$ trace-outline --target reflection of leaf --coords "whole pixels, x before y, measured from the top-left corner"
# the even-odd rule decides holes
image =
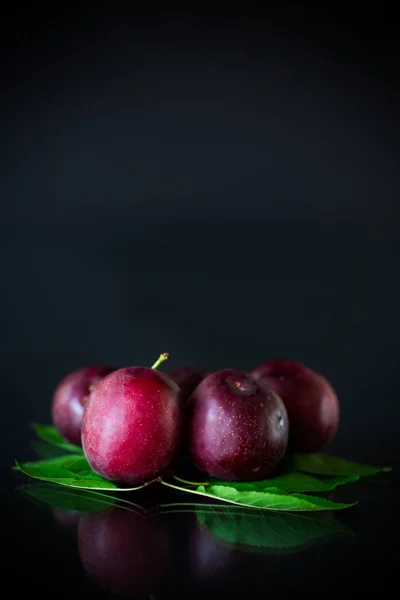
[[[234,486],[236,490],[247,491],[261,491],[272,488],[276,488],[288,492],[323,492],[330,491],[341,485],[352,482],[358,481],[359,475],[344,475],[318,478],[298,471],[291,471],[282,474],[270,479],[251,482],[235,482]],[[233,483],[215,479],[210,479],[209,484],[216,485],[232,486]]]
[[[349,529],[333,519],[324,519],[288,513],[270,513],[245,509],[238,509],[222,508],[210,511],[198,504],[196,511],[198,523],[207,527],[214,536],[231,544],[238,544],[261,548],[288,548],[302,545],[312,540],[334,533],[351,533]]]
[[[353,506],[357,503],[348,504],[332,502],[328,500],[314,496],[298,494],[290,494],[281,490],[274,488],[267,489],[262,491],[244,491],[235,488],[232,482],[230,486],[216,485],[201,485],[195,489],[188,487],[178,486],[162,480],[161,483],[169,487],[182,491],[201,496],[219,500],[238,505],[259,508],[274,511],[307,511],[338,510]]]
[[[319,475],[357,475],[361,477],[375,474],[381,472],[391,471],[391,467],[379,467],[367,465],[349,461],[324,454],[318,453],[294,453],[291,458],[293,468],[297,470]]]
[[[89,491],[70,488],[44,483],[42,484],[31,484],[22,486],[18,489],[25,495],[49,505],[66,510],[72,510],[82,512],[99,512],[116,503],[115,499],[104,494],[99,494]]]
[[[36,424],[31,425],[39,438],[48,443],[69,452],[82,454],[83,452],[82,448],[64,441],[54,426]]]

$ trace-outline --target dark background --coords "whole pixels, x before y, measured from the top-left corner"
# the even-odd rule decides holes
[[[29,455],[29,422],[50,422],[50,396],[61,376],[87,363],[151,364],[162,350],[171,353],[167,367],[196,363],[212,370],[232,366],[249,369],[268,357],[285,356],[305,362],[328,377],[340,395],[342,423],[332,448],[348,458],[395,464],[398,457],[399,378],[399,183],[398,34],[394,17],[383,2],[370,8],[347,3],[345,11],[300,3],[213,6],[212,10],[195,4],[191,14],[155,6],[133,16],[118,9],[87,3],[58,5],[51,14],[35,4],[34,8],[9,8],[1,19],[2,35],[0,138],[2,379],[2,460],[6,466]]]

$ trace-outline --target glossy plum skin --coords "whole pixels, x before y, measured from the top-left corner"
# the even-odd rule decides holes
[[[191,412],[189,424],[189,447],[192,458],[199,468],[212,476],[231,481],[244,481],[261,479],[273,472],[284,456],[288,439],[288,420],[286,410],[282,401],[277,394],[243,371],[232,369],[227,369],[207,376],[197,387],[191,397]]]
[[[82,430],[82,446],[87,459],[92,468],[104,478],[129,485],[140,484],[155,478],[170,464],[180,444],[182,432],[182,412],[179,399],[179,389],[176,383],[164,373],[145,367],[128,367],[113,372],[100,382],[90,396],[85,409]]]
[[[340,415],[338,399],[333,389],[327,380],[319,374],[302,364],[288,359],[276,359],[263,362],[252,371],[252,375],[264,383],[278,394],[284,402],[288,413],[290,431],[289,444],[294,450],[306,452],[316,452],[331,441],[337,431]]]
[[[182,366],[169,371],[168,375],[177,383],[180,388],[180,395],[182,402],[187,403],[191,394],[197,386],[207,374],[203,369],[191,366]]]
[[[99,584],[114,593],[123,596],[147,595],[156,589],[167,575],[171,560],[171,533],[164,519],[158,515],[143,516],[120,508],[112,508],[100,513],[88,513],[82,516],[79,523],[78,541],[80,558],[85,569]]]
[[[100,365],[91,365],[72,372],[62,379],[57,386],[54,392],[52,400],[51,411],[53,423],[64,440],[75,445],[81,446],[81,432],[84,409],[90,393],[95,386],[107,375],[114,371],[115,367]]]

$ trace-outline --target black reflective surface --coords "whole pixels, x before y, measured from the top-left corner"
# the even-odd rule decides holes
[[[305,8],[305,2],[262,3],[259,13],[251,8],[212,9],[209,15],[157,13],[152,4],[146,17],[128,19],[117,7],[81,2],[76,9],[56,3],[50,13],[9,2],[11,15],[1,18],[0,170],[1,330],[1,550],[1,595],[50,598],[118,597],[119,593],[147,598],[182,597],[310,598],[383,597],[398,586],[399,434],[399,215],[398,20],[380,5],[338,8],[323,3]],[[150,365],[163,350],[171,353],[168,369],[192,364],[210,371],[231,366],[250,370],[265,359],[283,355],[308,364],[332,381],[341,402],[341,423],[330,452],[350,460],[395,467],[393,473],[336,491],[331,497],[360,503],[334,516],[337,526],[331,526],[327,516],[252,517],[224,508],[216,514],[189,508],[160,513],[157,505],[186,501],[181,495],[157,489],[129,499],[141,506],[138,513],[125,509],[80,515],[34,502],[16,488],[33,483],[11,471],[13,460],[32,460],[29,422],[49,423],[52,390],[66,373],[90,363]],[[270,5],[270,16],[262,18],[265,3]]]
[[[335,513],[273,513],[207,502],[200,505],[188,504],[192,499],[186,495],[158,487],[120,496],[122,503],[92,492],[76,491],[28,480],[15,475],[10,478],[10,488],[3,493],[2,559],[3,579],[11,585],[14,593],[38,593],[43,597],[82,597],[95,595],[99,597],[220,597],[221,593],[234,596],[238,593],[264,596],[299,595],[314,598],[361,597],[368,592],[381,593],[384,588],[395,583],[398,560],[398,539],[397,508],[400,497],[397,476],[392,473],[369,478],[328,494],[330,499],[359,502],[358,506]]]

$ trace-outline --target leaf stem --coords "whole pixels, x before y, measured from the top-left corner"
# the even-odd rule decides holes
[[[196,490],[189,489],[181,486],[177,486],[173,484],[167,482],[162,479],[159,479],[159,483],[166,486],[176,490],[179,491],[187,492],[202,496],[207,498],[214,497],[210,495],[210,494]],[[216,499],[222,501],[220,502],[224,502],[237,504],[239,503],[223,498],[217,498]]]
[[[177,475],[173,475],[173,478],[182,483],[193,486],[197,486],[204,485],[204,486],[209,485],[209,482],[192,482],[179,477]]]
[[[122,502],[138,509],[140,513],[143,513],[143,509],[141,506],[127,500],[118,496],[113,496],[106,493],[102,493],[98,491],[88,489],[84,491],[86,491],[90,494],[95,494],[104,497],[108,497],[113,499],[117,501],[118,502]],[[70,488],[73,489],[77,489],[75,488]]]
[[[208,504],[197,502],[180,502],[175,503],[159,504],[159,513],[164,514],[186,512],[193,513],[197,511],[208,512],[211,514],[217,514],[242,515],[243,511],[254,507],[248,506],[245,508],[238,506],[227,506],[223,504]],[[258,509],[260,514],[264,511]]]
[[[177,503],[173,503],[159,504],[160,508],[171,507],[177,507],[181,506],[186,507],[190,506],[201,507],[201,509],[208,508],[212,509],[217,508],[224,509],[228,508],[220,504],[199,504],[199,502],[175,502]]]
[[[157,369],[160,364],[161,364],[169,358],[169,354],[165,352],[165,353],[160,354],[159,358],[157,360],[152,366],[151,368],[153,369]]]
[[[186,488],[169,483],[160,478],[159,481],[161,484],[166,486],[177,490],[194,494],[208,498],[214,498],[224,503],[233,504],[239,506],[243,506],[250,509],[269,510],[276,510],[273,509],[242,503],[226,498],[218,497],[212,495],[205,492],[199,492],[201,491]]]

